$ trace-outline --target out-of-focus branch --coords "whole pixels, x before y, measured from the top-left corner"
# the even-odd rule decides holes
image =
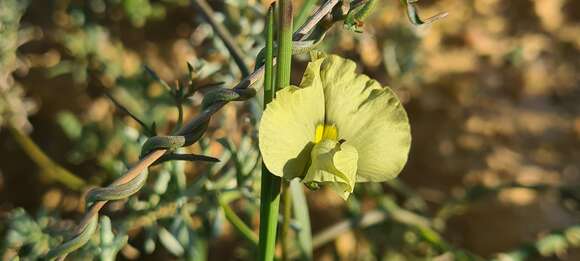
[[[313,237],[312,241],[313,249],[315,249],[329,242],[333,241],[336,237],[349,231],[355,228],[359,228],[359,229],[383,222],[389,216],[383,211],[378,210],[374,210],[364,214],[361,218],[354,220],[344,220],[340,222],[335,224],[319,233]]]
[[[539,256],[546,257],[558,255],[565,253],[569,248],[580,247],[580,225],[574,225],[565,229],[557,231],[554,231],[544,236],[535,242],[533,242],[523,245],[516,249],[509,252],[498,254],[496,258],[492,261],[519,261],[528,260]]]
[[[425,217],[402,208],[389,198],[385,198],[382,203],[382,209],[373,210],[365,213],[359,217],[343,220],[320,232],[313,237],[312,242],[313,249],[320,247],[334,240],[343,233],[356,229],[361,229],[390,220],[413,228],[423,240],[430,244],[441,252],[452,252],[456,250],[445,241],[440,234],[433,229],[430,220]],[[480,260],[481,258],[470,253],[463,251],[473,260]],[[297,250],[290,253],[290,258],[294,258],[300,254]]]
[[[242,50],[238,46],[229,31],[220,23],[215,19],[215,14],[208,3],[204,0],[192,0],[192,2],[202,13],[204,17],[224,43],[238,66],[241,72],[243,77],[247,77],[250,73],[249,69],[243,58],[244,56]]]
[[[8,128],[14,138],[25,152],[41,169],[41,173],[49,179],[60,183],[72,190],[81,191],[87,186],[86,182],[61,166],[48,157],[29,136],[10,124],[8,124]]]
[[[220,206],[224,212],[225,215],[228,220],[241,235],[255,246],[258,246],[258,237],[251,228],[247,226],[244,222],[234,211],[224,199],[220,198],[218,200]]]

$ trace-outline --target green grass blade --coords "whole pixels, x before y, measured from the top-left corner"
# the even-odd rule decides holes
[[[290,182],[290,189],[292,193],[293,208],[294,216],[295,220],[299,223],[301,229],[298,233],[297,238],[298,244],[301,254],[302,260],[312,260],[312,244],[311,229],[308,206],[304,192],[302,184],[296,178]]]
[[[295,29],[304,23],[308,17],[308,16],[311,12],[318,1],[319,0],[305,0],[302,5],[297,15],[294,19],[294,24],[296,28],[293,29]]]

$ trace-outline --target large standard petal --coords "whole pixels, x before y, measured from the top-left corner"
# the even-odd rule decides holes
[[[335,124],[338,130],[339,139],[344,139],[357,149],[359,157],[358,164],[357,182],[379,182],[391,179],[398,175],[406,163],[411,142],[410,127],[406,112],[397,97],[388,87],[384,88],[376,81],[365,75],[356,73],[356,65],[353,61],[345,59],[335,55],[329,55],[319,59],[323,59],[320,72],[325,98],[326,124]]]
[[[306,175],[302,180],[308,187],[317,187],[320,185],[330,185],[333,190],[342,198],[346,200],[353,191],[355,186],[357,169],[358,154],[356,149],[351,145],[333,140],[326,139],[314,145],[311,152],[311,164]]]
[[[294,86],[290,86],[278,91],[275,99],[268,105],[262,116],[259,128],[259,147],[265,164],[269,171],[275,175],[289,179],[296,177],[301,177],[305,172],[310,159],[310,151],[313,145],[316,125],[324,122],[324,98],[322,88],[319,84],[308,88],[299,88]]]

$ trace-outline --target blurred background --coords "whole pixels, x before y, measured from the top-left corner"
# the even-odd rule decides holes
[[[354,196],[346,203],[328,190],[306,191],[315,260],[580,260],[580,1],[571,0],[421,0],[417,7],[424,18],[446,10],[450,16],[431,25],[416,27],[409,22],[398,0],[381,1],[359,34],[335,24],[320,49],[354,59],[363,72],[396,91],[408,112],[411,123],[413,141],[408,163],[398,179],[388,183],[358,185]],[[34,260],[59,243],[83,215],[82,195],[90,187],[108,185],[139,158],[141,144],[147,139],[147,131],[108,98],[106,93],[149,126],[154,123],[159,134],[169,134],[179,120],[174,99],[163,85],[143,68],[148,66],[170,86],[190,81],[197,87],[220,81],[231,87],[243,77],[223,43],[198,10],[187,0],[60,0],[40,1],[0,0],[0,260],[10,260],[18,255],[23,260]],[[212,118],[207,135],[188,150],[221,159],[218,164],[171,162],[152,168],[146,188],[129,200],[113,202],[104,209],[98,234],[87,246],[69,257],[72,261],[94,258],[128,260],[252,260],[254,246],[229,223],[232,209],[252,230],[257,231],[259,202],[259,161],[255,128],[261,109],[259,100],[228,105]],[[270,1],[212,0],[213,16],[230,31],[247,64],[253,66],[256,55],[263,47],[264,13]],[[203,87],[183,104],[186,121],[199,111],[204,92]],[[298,83],[308,57],[295,57],[293,82]],[[292,231],[301,240],[306,227],[299,224]],[[303,1],[294,1],[298,11]]]

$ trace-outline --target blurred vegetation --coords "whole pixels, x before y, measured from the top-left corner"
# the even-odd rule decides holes
[[[346,203],[326,190],[305,193],[308,209],[295,208],[290,230],[297,236],[294,258],[309,257],[302,240],[312,240],[315,260],[580,260],[580,58],[580,4],[573,0],[468,0],[420,0],[418,12],[426,17],[444,10],[450,15],[431,25],[413,26],[405,16],[405,7],[395,0],[380,2],[357,34],[336,25],[327,35],[321,49],[357,60],[365,73],[396,90],[409,113],[414,139],[408,164],[399,179],[388,183],[357,186],[354,196]],[[175,99],[159,79],[174,87],[179,83],[200,86],[221,82],[230,87],[239,81],[243,73],[214,29],[189,0],[59,0],[41,1],[0,0],[0,256],[1,260],[34,260],[67,238],[83,213],[83,191],[91,187],[108,185],[139,159],[141,147],[149,135],[126,111],[163,134],[171,133],[180,122]],[[261,111],[260,97],[245,103],[229,104],[214,117],[204,138],[185,151],[219,158],[219,163],[166,162],[150,169],[148,182],[136,197],[109,203],[102,212],[98,231],[86,246],[70,255],[71,261],[98,258],[102,260],[124,259],[253,260],[258,223],[260,162],[255,127]],[[264,17],[269,1],[210,0],[214,18],[228,29],[248,66],[264,46]],[[192,118],[200,109],[205,87],[184,101],[183,119]],[[293,74],[294,82],[300,79],[306,57],[297,56]],[[145,66],[156,72],[159,78],[152,77]],[[115,105],[107,94],[127,110]],[[295,1],[297,9],[304,1]]]

